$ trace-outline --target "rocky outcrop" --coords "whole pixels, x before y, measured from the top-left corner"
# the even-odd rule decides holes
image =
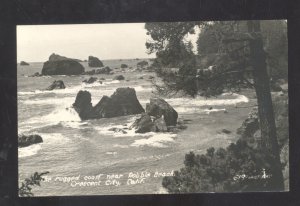
[[[139,114],[144,113],[144,110],[137,99],[135,90],[132,88],[119,88],[109,97],[104,95],[101,100],[93,107],[91,101],[91,94],[86,91],[79,91],[76,98],[75,102],[73,106],[78,113],[81,119],[91,119],[108,118],[128,115]]]
[[[166,132],[170,131],[174,132],[176,128],[177,129],[182,129],[175,126],[173,126],[167,127],[166,122],[165,124],[164,116],[161,117],[156,119],[156,118],[146,113],[142,113],[140,117],[136,119],[134,123],[131,125],[129,129],[135,129],[135,132],[138,133],[157,132]]]
[[[164,119],[164,116],[163,116],[159,118],[154,120],[153,122],[155,126],[156,131],[159,132],[167,132],[168,130],[167,126]]]
[[[25,66],[31,65],[30,64],[24,61],[22,61],[21,60],[20,65]]]
[[[176,126],[177,122],[178,114],[174,109],[174,108],[169,105],[166,101],[160,98],[151,98],[149,103],[146,106],[146,113],[150,115],[150,116],[154,116],[157,119],[163,116],[166,124],[168,126]]]
[[[166,101],[160,98],[151,98],[149,103],[146,106],[146,113],[141,115],[130,127],[132,129],[134,128],[136,133],[157,132],[166,132],[170,131],[175,132],[182,129],[186,129],[186,127],[184,123],[180,124],[177,124],[177,121],[178,115],[174,108],[169,105]]]
[[[48,90],[61,89],[65,89],[65,86],[63,81],[61,80],[56,80],[47,88],[45,89]]]
[[[89,56],[88,59],[88,63],[89,67],[103,67],[104,66],[102,62],[103,61],[100,61],[97,57]]]
[[[110,74],[111,70],[112,71],[110,67],[107,66],[96,70],[95,73],[96,74]]]
[[[73,104],[73,107],[77,113],[78,113],[80,118],[84,120],[86,119],[90,119],[91,115],[92,115],[93,107],[91,101],[91,94],[87,91],[79,91],[77,94],[75,101]]]
[[[140,118],[137,118],[134,123],[130,126],[130,129],[132,129],[134,128],[136,133],[143,133],[152,132],[156,132],[156,128],[154,123],[153,122],[151,118],[148,114],[144,113],[143,113]]]
[[[124,68],[128,68],[128,65],[126,64],[121,64],[121,66],[119,67]]]
[[[105,118],[113,117],[137,114],[144,112],[144,110],[137,99],[135,90],[132,88],[118,88],[110,97],[104,96],[94,108],[94,111],[97,117],[107,117]]]
[[[58,55],[52,54],[49,58],[49,60],[44,63],[42,70],[42,75],[78,75],[83,73],[84,71],[84,67],[76,60],[64,57]]]
[[[24,147],[43,142],[43,140],[41,136],[37,135],[27,135],[29,136],[24,135],[20,135],[19,137],[18,135],[18,147]]]
[[[124,80],[126,78],[122,75],[118,75],[114,77],[114,80]]]
[[[88,79],[83,80],[84,83],[91,84],[97,81],[97,78],[95,77],[91,77]]]
[[[81,74],[85,75],[94,75],[95,73],[95,69],[94,69],[90,71],[86,71]]]

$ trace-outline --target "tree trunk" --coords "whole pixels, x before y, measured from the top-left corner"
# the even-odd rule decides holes
[[[282,190],[284,189],[284,185],[280,159],[280,153],[277,139],[276,130],[275,120],[274,115],[270,87],[270,83],[267,71],[266,59],[266,55],[263,48],[263,42],[261,34],[260,25],[259,21],[247,21],[248,31],[254,38],[249,41],[250,53],[250,58],[251,64],[253,68],[253,76],[255,89],[256,91],[258,107],[258,111],[261,133],[262,142],[261,143],[261,147],[270,157],[270,170],[271,176],[270,183],[267,188],[274,191]]]

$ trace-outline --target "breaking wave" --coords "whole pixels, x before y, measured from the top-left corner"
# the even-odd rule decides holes
[[[154,135],[148,138],[136,140],[130,145],[135,147],[148,146],[153,147],[164,148],[168,146],[167,144],[173,142],[174,142],[174,137],[178,136],[176,134],[162,133],[155,133]]]

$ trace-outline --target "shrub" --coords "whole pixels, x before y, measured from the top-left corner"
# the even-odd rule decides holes
[[[36,186],[40,186],[40,182],[44,179],[43,178],[42,176],[49,173],[50,172],[45,172],[41,173],[35,172],[30,178],[26,178],[21,184],[21,187],[19,189],[19,196],[24,197],[30,197],[35,195],[32,192],[32,187],[38,185]]]
[[[262,178],[263,174],[271,174],[270,169],[270,154],[267,153],[257,148],[252,147],[244,139],[240,139],[235,143],[230,144],[226,149],[222,148],[217,149],[213,148],[208,148],[206,154],[197,155],[191,152],[185,156],[184,167],[178,171],[174,172],[174,176],[164,178],[162,184],[170,193],[203,192],[223,192],[246,191],[261,191],[272,190],[272,187],[269,183],[270,178]],[[281,95],[273,97],[274,112],[277,128],[278,141],[281,151],[281,158],[282,166],[285,182],[285,188],[288,188],[289,182],[289,156],[288,139],[289,135],[288,124],[288,99],[286,95]],[[253,177],[258,177],[258,179],[254,179]]]
[[[258,191],[270,189],[269,186],[269,178],[262,178],[263,174],[269,174],[268,156],[269,155],[248,146],[246,142],[242,140],[238,140],[236,144],[232,144],[225,149],[223,147],[216,150],[213,148],[209,148],[205,154],[197,155],[191,152],[185,156],[184,167],[178,171],[174,172],[174,176],[164,178],[162,184],[170,193],[184,193],[207,192],[222,192],[245,191]],[[259,179],[254,179],[256,177]]]

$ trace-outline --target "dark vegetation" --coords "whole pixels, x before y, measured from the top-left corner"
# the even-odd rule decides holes
[[[137,63],[137,67],[141,67],[142,68],[146,66],[148,66],[149,63],[147,61],[143,60],[144,61],[141,61]]]
[[[212,147],[203,155],[187,154],[185,160],[185,167],[175,173],[175,177],[165,177],[162,184],[170,193],[220,191],[225,192],[235,191],[284,190],[283,167],[280,161],[280,153],[288,138],[287,111],[280,101],[274,101],[275,115],[274,114],[270,86],[280,80],[287,81],[287,50],[286,21],[242,21],[216,22],[198,22],[146,23],[145,27],[152,39],[145,44],[150,54],[156,52],[156,58],[152,65],[156,68],[156,72],[163,80],[164,85],[158,85],[154,83],[159,93],[166,94],[176,94],[179,90],[190,96],[200,95],[208,97],[220,94],[225,90],[237,92],[246,87],[255,89],[257,99],[260,136],[260,140],[257,147],[252,147],[242,138],[225,149],[221,148],[216,150]],[[203,31],[199,35],[198,42],[198,55],[193,54],[191,42],[185,40],[185,35],[194,33],[197,26]],[[234,175],[240,174],[249,177],[254,177],[265,174],[270,176],[267,178],[248,178],[233,180]],[[277,133],[275,122],[279,125]],[[281,110],[281,115],[275,113]]]
[[[244,87],[253,87],[253,81],[252,70],[249,61],[249,41],[248,30],[246,21],[234,21],[230,22],[216,22],[212,23],[202,22],[183,22],[161,23],[147,23],[145,27],[152,39],[145,44],[149,53],[156,53],[156,58],[152,64],[156,69],[157,74],[164,80],[164,86],[156,85],[159,92],[172,94],[182,90],[187,95],[195,96],[200,94],[207,97],[218,95],[225,89],[237,91]],[[287,25],[285,21],[261,21],[261,31],[264,49],[266,53],[267,68],[270,78],[274,81],[281,79],[287,79]],[[198,54],[196,55],[192,52],[193,47],[191,43],[185,40],[185,34],[195,34],[195,27],[200,27],[201,31],[197,41],[197,48]]]
[[[184,167],[174,173],[176,175],[172,177],[165,177],[162,183],[165,188],[171,193],[200,192],[205,192],[209,191],[213,192],[262,191],[274,190],[269,177],[267,176],[271,174],[270,160],[271,154],[256,147],[254,134],[252,132],[252,136],[245,138],[246,134],[242,134],[238,141],[229,145],[227,148],[209,148],[205,154],[196,154],[191,152],[185,156]],[[289,167],[288,158],[288,145],[289,141],[288,124],[288,111],[287,96],[276,96],[274,99],[274,109],[277,128],[279,146],[281,153],[281,160],[282,168],[285,172],[285,188],[288,189],[288,165]],[[243,131],[246,133],[249,131]],[[255,129],[251,131],[256,131]]]
[[[40,173],[36,172],[34,174],[29,177],[31,178],[27,178],[22,182],[20,187],[19,188],[19,196],[22,197],[31,197],[35,195],[32,192],[32,188],[35,186],[41,186],[40,182],[44,180],[45,179],[41,176],[48,174],[50,172],[44,172]]]

